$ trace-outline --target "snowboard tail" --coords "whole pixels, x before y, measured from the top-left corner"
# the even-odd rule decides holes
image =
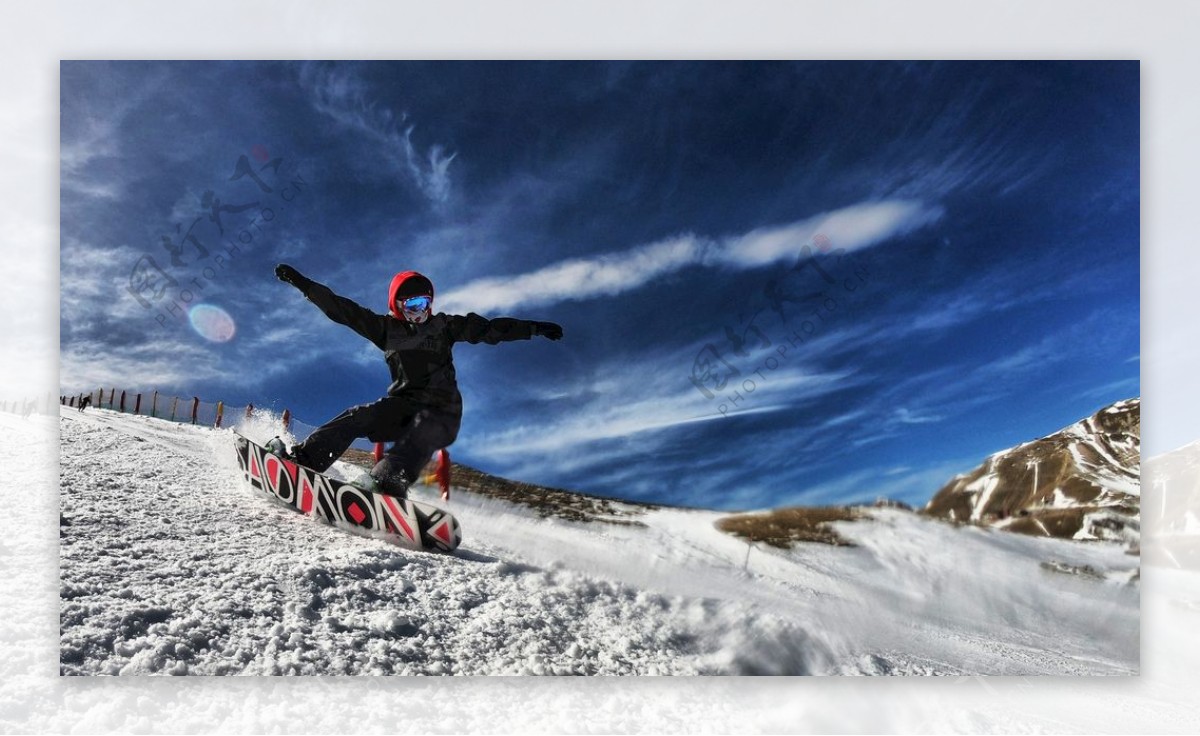
[[[454,551],[461,541],[461,530],[458,522],[451,514],[428,504],[366,490],[281,458],[241,435],[236,435],[239,466],[251,486],[268,494],[297,511],[331,521],[340,521],[365,529],[380,532],[396,538],[398,542],[444,551]]]

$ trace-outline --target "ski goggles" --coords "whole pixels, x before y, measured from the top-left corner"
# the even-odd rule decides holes
[[[432,297],[428,296],[416,296],[397,300],[400,307],[403,311],[414,312],[424,311],[430,308],[432,301]]]

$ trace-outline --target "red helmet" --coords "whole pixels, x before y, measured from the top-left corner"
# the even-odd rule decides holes
[[[414,271],[407,271],[396,274],[392,279],[389,291],[389,311],[395,318],[419,323],[425,321],[432,312],[432,306],[434,291],[432,282],[426,276]],[[428,297],[428,303],[421,309],[411,311],[404,308],[399,302],[416,297]]]

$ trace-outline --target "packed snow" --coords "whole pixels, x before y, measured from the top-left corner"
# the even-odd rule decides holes
[[[714,528],[719,512],[659,508],[638,516],[639,526],[539,518],[524,507],[455,490],[448,508],[463,523],[464,543],[455,555],[410,549],[300,515],[247,486],[236,464],[233,433],[98,410],[61,412],[61,673],[75,675],[182,674],[1009,674],[1131,675],[1139,671],[1138,559],[1119,546],[1033,538],[930,520],[902,510],[872,509],[870,520],[838,523],[837,530],[857,547],[804,544],[787,551],[749,544]],[[261,440],[277,429],[267,425],[241,428]],[[437,504],[435,490],[418,488],[413,494]],[[362,471],[342,464],[334,467],[346,477]]]

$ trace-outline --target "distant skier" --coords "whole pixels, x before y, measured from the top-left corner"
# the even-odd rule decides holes
[[[326,470],[357,438],[394,443],[370,472],[380,492],[403,497],[435,450],[449,446],[458,436],[463,408],[451,352],[455,342],[496,344],[500,342],[529,339],[536,335],[559,341],[564,331],[555,323],[502,318],[490,320],[473,313],[463,316],[432,313],[434,290],[430,279],[411,270],[394,275],[388,294],[389,315],[376,314],[305,276],[285,263],[275,268],[276,277],[298,289],[333,321],[351,328],[383,351],[392,379],[386,396],[372,403],[352,407],[313,431],[308,438],[287,451],[278,436],[266,445],[273,452],[319,472]]]

